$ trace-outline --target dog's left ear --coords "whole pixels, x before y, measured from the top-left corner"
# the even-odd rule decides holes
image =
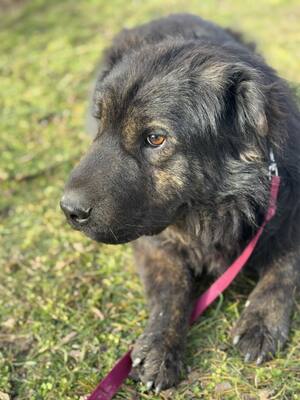
[[[262,82],[262,78],[259,73],[252,68],[240,63],[229,65],[226,69],[229,94],[234,103],[235,114],[235,119],[240,130],[245,133],[250,129],[254,130],[258,135],[263,136],[267,135],[268,131],[268,123],[266,114],[267,110],[264,86]]]

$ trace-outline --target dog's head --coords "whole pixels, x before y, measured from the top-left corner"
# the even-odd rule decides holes
[[[69,221],[75,229],[79,229],[95,240],[108,243],[120,243],[133,240],[142,235],[156,234],[177,221],[185,211],[195,203],[213,206],[215,197],[220,196],[220,188],[225,189],[225,176],[242,161],[241,155],[250,149],[258,153],[259,142],[268,130],[265,101],[258,72],[223,52],[219,54],[217,49],[199,49],[199,43],[179,44],[167,42],[160,45],[149,46],[122,59],[96,86],[94,100],[95,116],[98,121],[98,131],[88,152],[73,171],[66,186],[61,205]]]

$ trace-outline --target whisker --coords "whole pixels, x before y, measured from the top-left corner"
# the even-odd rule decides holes
[[[109,227],[110,232],[111,232],[114,237],[117,242],[118,240],[118,238],[117,237],[111,228]]]

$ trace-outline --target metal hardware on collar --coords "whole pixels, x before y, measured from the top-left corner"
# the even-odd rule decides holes
[[[269,173],[269,178],[271,181],[272,176],[278,176],[278,171],[277,162],[276,164],[274,153],[272,148],[270,148],[269,156],[270,156]]]

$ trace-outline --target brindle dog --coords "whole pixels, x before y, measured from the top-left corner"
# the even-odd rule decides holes
[[[268,173],[270,149],[274,152],[282,180],[277,214],[268,225],[247,267],[259,271],[259,279],[233,332],[233,340],[247,361],[254,361],[260,364],[274,354],[287,340],[293,306],[294,293],[300,280],[299,252],[300,228],[300,114],[289,88],[253,49],[252,45],[244,44],[239,35],[191,15],[172,15],[136,28],[122,31],[107,51],[95,87],[93,99],[93,121],[95,137],[88,152],[71,174],[61,204],[70,224],[96,241],[115,244],[133,241],[140,272],[150,304],[150,318],[144,333],[135,344],[132,356],[136,371],[142,382],[158,391],[176,384],[179,379],[189,318],[199,277],[204,273],[220,275],[250,240],[263,220],[268,203],[270,183]]]

